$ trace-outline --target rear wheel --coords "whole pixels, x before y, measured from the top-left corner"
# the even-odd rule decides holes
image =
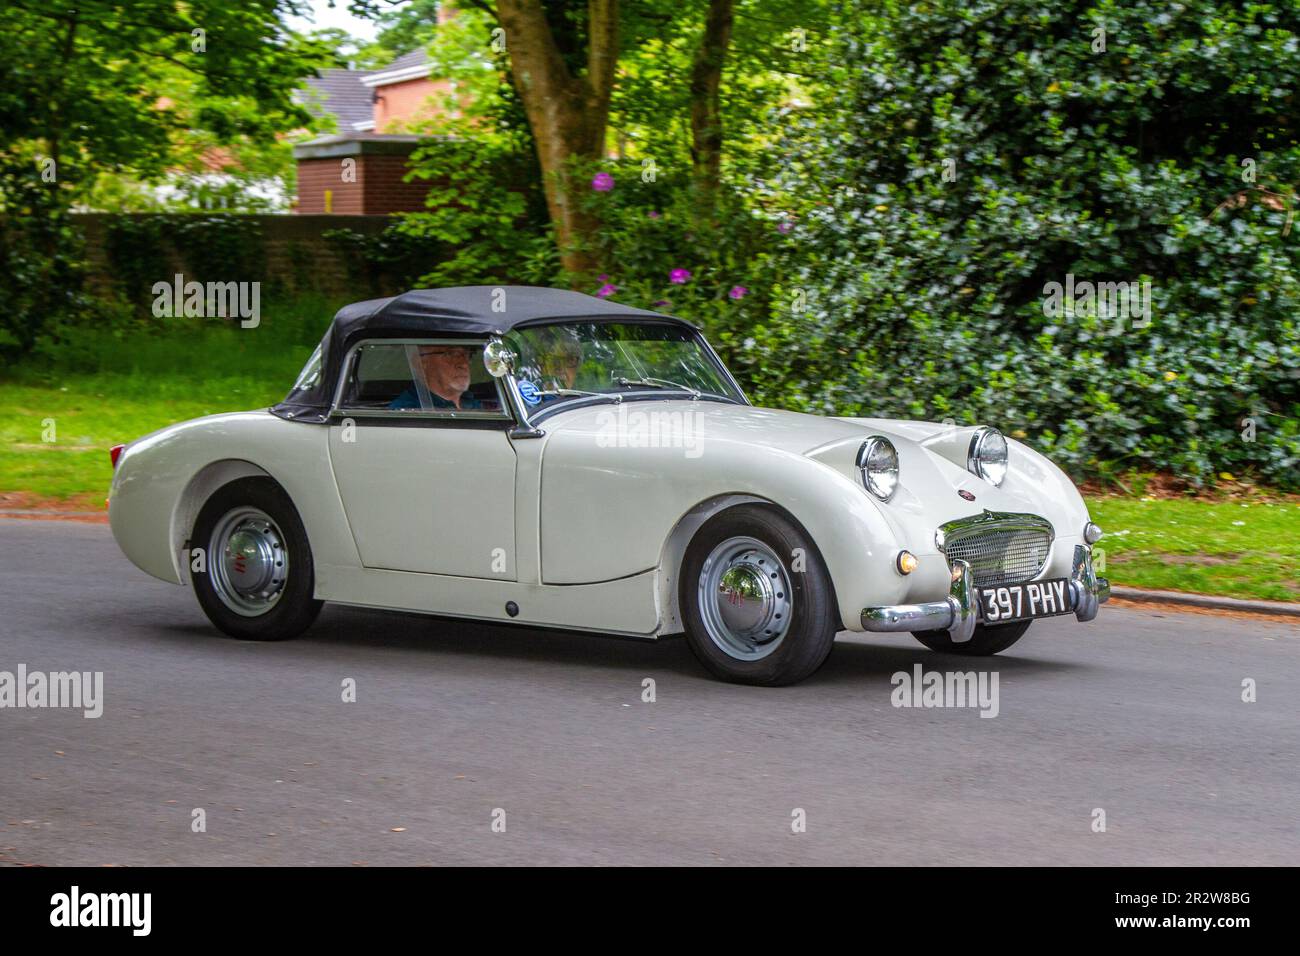
[[[773,509],[745,504],[714,516],[699,529],[686,552],[679,582],[679,600],[691,649],[710,672],[726,681],[766,685],[794,684],[812,674],[829,656],[839,624],[838,611],[828,573],[812,541],[801,529]]]
[[[275,482],[264,478],[246,478],[224,485],[209,498],[199,513],[191,538],[191,548],[203,548],[204,559],[197,571],[191,564],[191,579],[200,605],[214,625],[227,634],[244,639],[270,641],[294,638],[313,623],[323,603],[314,599],[314,567],[305,529],[288,495]]]
[[[1010,647],[1024,635],[1033,621],[1027,620],[1001,625],[977,625],[970,641],[954,643],[946,630],[912,632],[918,641],[931,650],[959,655],[976,656],[988,656],[996,654]]]

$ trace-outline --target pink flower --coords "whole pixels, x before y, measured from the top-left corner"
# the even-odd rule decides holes
[[[672,284],[684,284],[693,276],[690,271],[683,268],[676,268],[670,271],[669,279]]]
[[[789,233],[793,228],[793,223],[786,221],[787,222],[782,222],[777,225],[777,230],[780,234],[785,235]]]
[[[736,285],[731,288],[728,294],[731,299],[736,300],[744,297],[748,293],[748,289],[744,286]]]
[[[591,188],[596,191],[601,192],[610,192],[614,187],[614,180],[611,174],[604,172],[597,173],[591,182]]]
[[[656,220],[662,217],[658,211],[652,210],[648,212],[648,218]]]
[[[606,283],[595,293],[596,296],[601,297],[607,297],[614,294],[617,290],[616,286],[612,284]]]
[[[597,276],[598,281],[607,282],[609,278],[608,274],[601,274]]]

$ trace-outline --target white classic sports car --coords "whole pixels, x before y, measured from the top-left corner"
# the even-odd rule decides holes
[[[567,291],[507,286],[420,290],[347,306],[339,312],[284,402],[269,409],[211,416],[169,427],[115,449],[109,520],[121,549],[142,570],[171,583],[191,581],[202,609],[220,630],[237,637],[267,641],[293,637],[311,625],[325,602],[650,638],[684,632],[703,665],[721,679],[771,685],[800,681],[824,663],[838,631],[910,632],[932,650],[990,655],[1013,645],[1036,618],[1069,614],[1088,622],[1110,593],[1092,569],[1092,546],[1100,536],[1072,482],[1046,458],[992,428],[890,420],[819,417],[752,406],[696,327],[682,320]]]

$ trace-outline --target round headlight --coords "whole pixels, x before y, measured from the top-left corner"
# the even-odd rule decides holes
[[[968,467],[970,471],[994,486],[1000,486],[1006,475],[1008,468],[1008,446],[1005,438],[998,429],[986,426],[978,429],[972,437],[968,457]]]
[[[899,478],[899,462],[896,450],[889,440],[881,436],[873,436],[862,445],[858,453],[857,464],[865,487],[880,500],[887,501],[895,491]]]

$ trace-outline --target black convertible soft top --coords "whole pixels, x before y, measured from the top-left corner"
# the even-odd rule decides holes
[[[318,423],[326,420],[344,360],[351,346],[361,339],[428,336],[482,336],[503,334],[518,326],[587,318],[666,322],[696,328],[684,320],[571,291],[529,286],[469,286],[438,289],[414,290],[396,296],[353,303],[339,310],[321,342],[321,374],[305,388],[294,388],[284,400],[270,409],[272,413],[289,420]]]

